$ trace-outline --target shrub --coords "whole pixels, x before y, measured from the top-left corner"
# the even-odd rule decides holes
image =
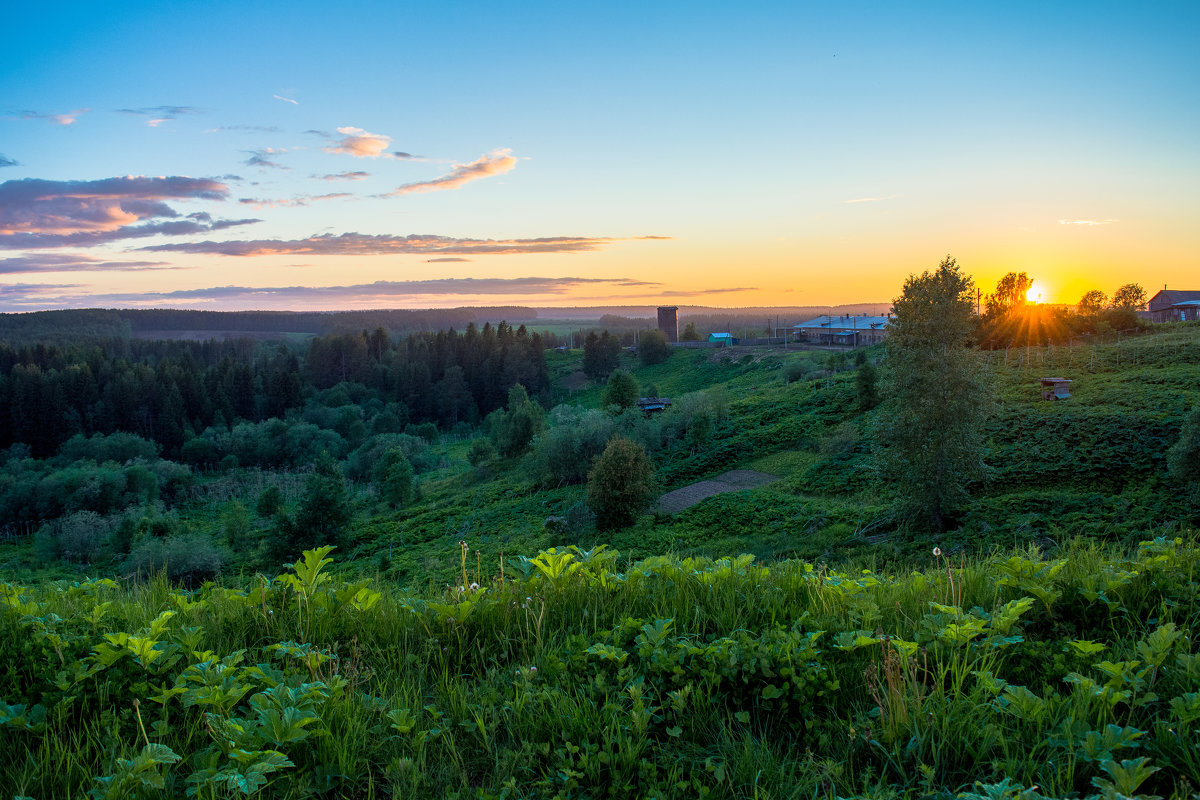
[[[610,374],[603,393],[602,403],[603,407],[608,408],[617,407],[620,411],[633,407],[637,402],[639,394],[639,387],[635,378],[625,370],[617,369]]]
[[[161,539],[154,538],[145,540],[136,546],[127,561],[128,568],[140,574],[149,575],[164,571],[171,581],[194,585],[217,576],[223,564],[223,559],[220,552],[208,537],[197,533],[190,533]]]
[[[385,501],[395,507],[399,507],[409,502],[414,496],[414,470],[401,448],[397,447],[387,451],[375,467],[376,482]]]
[[[532,452],[533,474],[542,486],[559,486],[567,484],[581,483],[586,480],[589,467],[597,456],[601,454],[616,429],[616,419],[597,410],[586,410],[578,407],[561,405],[551,411],[552,427],[535,439]]]
[[[492,439],[501,455],[508,458],[521,454],[528,448],[535,435],[545,429],[545,414],[541,407],[530,399],[523,385],[515,384],[509,392],[507,409],[502,412],[493,412],[488,418]]]
[[[97,433],[88,438],[78,433],[63,444],[60,450],[62,460],[68,463],[80,460],[90,459],[100,463],[111,461],[122,464],[135,459],[153,460],[157,458],[159,449],[157,444],[134,434],[120,431],[107,435]]]
[[[655,493],[654,467],[642,445],[619,437],[613,439],[597,459],[588,477],[587,500],[589,506],[595,514],[597,526],[605,530],[629,526],[648,507]]]
[[[658,364],[667,360],[672,352],[671,346],[663,332],[659,330],[650,330],[642,333],[638,341],[638,356],[642,365],[646,366]]]
[[[1178,441],[1168,450],[1167,459],[1168,467],[1172,478],[1180,485],[1193,508],[1200,504],[1200,406],[1196,406],[1187,416]]]
[[[284,501],[281,490],[276,486],[270,486],[261,493],[257,500],[255,508],[256,512],[259,516],[264,518],[273,516],[283,508]]]
[[[35,552],[44,560],[56,558],[81,564],[89,564],[99,559],[108,547],[111,536],[118,523],[117,517],[104,517],[92,511],[85,510],[73,513],[42,526],[35,535]]]
[[[485,438],[480,437],[473,440],[467,452],[467,461],[474,467],[478,467],[495,457],[496,453],[495,448],[489,440]]]

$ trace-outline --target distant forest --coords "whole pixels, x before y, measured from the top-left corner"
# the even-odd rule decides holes
[[[408,425],[426,423],[449,429],[459,423],[474,423],[505,404],[509,389],[520,382],[532,396],[545,396],[549,388],[542,337],[504,323],[467,324],[463,333],[447,330],[394,337],[383,328],[317,336],[304,347],[283,343],[266,344],[247,339],[154,341],[124,338],[95,338],[22,344],[0,343],[0,448],[27,447],[34,458],[52,457],[71,437],[128,432],[158,444],[164,457],[203,466],[231,452],[229,437],[240,426],[242,436],[263,440],[252,447],[236,449],[244,466],[247,459],[265,467],[293,452],[301,465],[316,449],[298,441],[338,435],[328,448],[339,456],[370,434],[402,432]],[[371,430],[365,430],[360,404],[371,407]]]
[[[382,328],[392,332],[412,332],[449,329],[463,330],[471,323],[497,323],[503,320],[534,320],[539,315],[535,309],[523,307],[479,307],[468,308],[416,310],[375,310],[324,312],[248,311],[239,312],[168,309],[83,309],[0,314],[0,340],[10,342],[74,341],[82,337],[125,338],[141,334],[177,331],[258,333],[302,333],[320,335]]]

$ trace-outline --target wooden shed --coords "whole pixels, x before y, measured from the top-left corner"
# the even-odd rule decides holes
[[[1072,397],[1068,386],[1073,380],[1060,377],[1045,377],[1040,379],[1041,387],[1041,399],[1047,401],[1063,400]]]

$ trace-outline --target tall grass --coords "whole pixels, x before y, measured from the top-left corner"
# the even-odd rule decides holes
[[[931,557],[927,568],[896,576],[858,568],[839,572],[800,561],[759,567],[750,556],[728,559],[657,557],[625,566],[607,548],[550,550],[481,576],[482,562],[462,557],[456,586],[416,593],[335,577],[326,550],[310,551],[284,575],[182,592],[161,578],[137,585],[98,581],[0,587],[0,794],[35,797],[367,797],[777,797],[920,796],[1036,786],[1047,797],[1096,792],[1100,782],[1148,772],[1140,790],[1184,798],[1200,779],[1194,732],[1200,716],[1200,658],[1195,651],[1200,545],[1183,539],[1146,542],[1130,553],[1080,540],[1049,559],[1032,549],[982,559]]]

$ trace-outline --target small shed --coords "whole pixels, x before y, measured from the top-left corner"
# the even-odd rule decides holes
[[[672,405],[670,398],[652,397],[639,398],[637,402],[640,409],[647,415],[663,411]]]
[[[1041,399],[1045,401],[1054,401],[1067,399],[1071,397],[1069,385],[1073,380],[1060,377],[1044,377],[1040,379],[1041,387]]]
[[[730,333],[711,333],[708,338],[708,342],[712,343],[716,343],[723,346],[730,346],[736,344],[736,338]]]

